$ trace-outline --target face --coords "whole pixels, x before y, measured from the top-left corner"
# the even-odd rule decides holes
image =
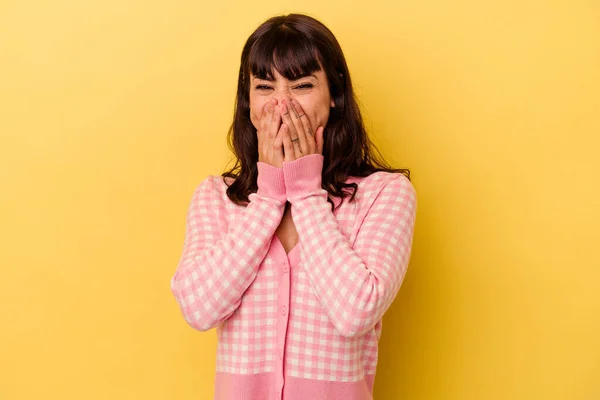
[[[250,93],[249,97],[250,103],[250,114],[252,123],[257,130],[260,125],[260,118],[262,114],[263,106],[272,99],[276,99],[278,104],[282,104],[282,99],[296,99],[309,119],[314,133],[319,126],[325,127],[329,117],[330,108],[335,106],[330,94],[327,78],[323,70],[319,70],[308,76],[292,81],[286,79],[275,70],[273,81],[260,79],[251,74]]]

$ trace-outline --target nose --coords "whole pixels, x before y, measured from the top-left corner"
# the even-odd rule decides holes
[[[291,94],[289,88],[285,88],[283,89],[279,89],[275,90],[272,98],[276,100],[279,105],[283,104],[283,100],[291,100]]]

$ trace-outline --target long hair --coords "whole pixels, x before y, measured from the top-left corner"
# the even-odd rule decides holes
[[[323,135],[323,156],[322,187],[329,195],[343,199],[349,196],[352,202],[359,187],[356,183],[345,183],[348,177],[364,177],[378,171],[401,173],[410,179],[410,170],[391,168],[383,159],[380,152],[368,137],[353,89],[348,68],[341,47],[331,31],[322,23],[311,17],[300,14],[271,17],[258,27],[249,37],[242,51],[233,121],[228,133],[228,146],[236,158],[235,166],[222,174],[223,180],[227,177],[236,179],[227,187],[227,196],[237,205],[248,205],[248,195],[257,191],[257,180],[258,144],[257,131],[250,120],[250,74],[262,79],[273,79],[273,69],[289,80],[295,80],[319,70],[324,69],[335,106],[331,110]],[[333,201],[328,197],[333,209]]]

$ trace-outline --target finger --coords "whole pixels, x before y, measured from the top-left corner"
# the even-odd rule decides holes
[[[282,137],[284,153],[284,161],[295,161],[295,152],[293,142],[292,144],[287,125],[285,122],[282,126]]]
[[[282,152],[283,150],[283,146],[282,148],[283,142],[283,129],[285,125],[286,124],[280,123],[275,137],[272,143],[273,144],[273,148],[276,148],[281,147]]]
[[[299,117],[302,112],[300,105],[296,102],[300,110],[299,114],[298,110],[290,99],[286,104],[290,110],[290,117],[292,121],[296,134],[296,136],[292,136],[292,140],[298,138],[299,140],[294,142],[298,157],[311,153],[314,148],[314,145],[311,146],[307,141],[307,136],[305,132],[304,127]]]
[[[273,109],[273,105],[266,103],[263,107],[259,124],[259,128],[257,131],[258,141],[259,159],[262,160],[262,156],[265,152],[267,143],[267,134],[269,127],[269,123]]]
[[[276,138],[281,125],[281,120],[279,112],[276,107],[273,111],[266,141],[267,142],[265,146],[269,155],[270,159],[272,159],[274,155],[273,149],[274,151],[273,145]]]
[[[315,135],[316,139],[316,143],[317,151],[319,154],[323,154],[323,152],[324,138],[323,140],[324,129],[323,127],[319,127]]]
[[[281,116],[278,107],[274,107],[273,111],[272,111],[270,124],[268,132],[268,137],[270,143],[275,138],[280,127],[281,121]]]
[[[302,136],[301,141],[304,139],[305,146],[306,147],[302,146],[302,151],[306,150],[305,154],[310,154],[315,153],[316,145],[308,116],[306,115],[299,102],[292,100],[291,103],[293,109],[295,113],[295,122],[300,136]]]
[[[266,103],[263,107],[260,118],[258,133],[261,135],[266,132],[269,126],[272,111],[273,107],[270,103]]]
[[[269,147],[269,155],[270,159],[276,161],[278,166],[281,167],[281,160],[282,162],[284,157],[283,140],[283,134],[282,129],[283,125],[281,125],[274,139]]]
[[[262,143],[259,144],[259,159],[261,159],[261,155],[268,160],[273,160],[273,154],[272,143],[276,135],[276,131],[278,128],[278,121],[280,121],[277,109],[271,100],[264,106],[268,111],[265,115],[263,122],[265,127],[261,136]],[[275,130],[275,133],[272,131]]]
[[[297,129],[296,125],[292,119],[292,116],[294,112],[291,106],[285,99],[281,106],[282,114],[282,119],[284,123],[288,126],[289,135],[294,144],[295,152],[296,156],[300,157],[304,151],[305,154],[307,150],[306,146],[304,149],[302,147],[303,143],[299,133]]]

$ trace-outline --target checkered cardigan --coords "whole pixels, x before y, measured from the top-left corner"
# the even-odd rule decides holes
[[[258,163],[258,191],[249,195],[248,206],[236,206],[226,195],[226,184],[221,176],[208,176],[195,190],[188,212],[183,254],[171,282],[171,289],[187,322],[195,329],[203,331],[216,327],[218,339],[214,400],[371,400],[383,316],[397,294],[409,263],[416,212],[416,192],[405,175],[380,171],[363,178],[351,177],[347,181],[358,183],[358,191],[354,202],[332,198],[339,208],[333,211],[327,200],[328,194],[321,186],[323,155],[312,154],[284,164],[281,169],[262,162]],[[291,203],[292,218],[299,237],[296,247],[287,254],[275,234],[284,212],[286,201]]]

